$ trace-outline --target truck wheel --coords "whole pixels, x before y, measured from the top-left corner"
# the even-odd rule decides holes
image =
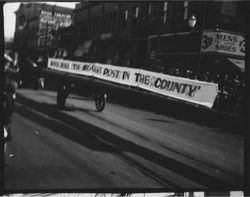
[[[57,105],[59,109],[63,109],[65,106],[67,95],[66,89],[67,91],[66,85],[60,85],[57,92]]]
[[[95,104],[97,112],[102,112],[104,110],[106,102],[106,99],[107,95],[105,94],[96,94],[95,97]]]

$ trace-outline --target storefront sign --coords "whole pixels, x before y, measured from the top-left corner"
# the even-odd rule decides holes
[[[218,89],[218,85],[213,83],[209,83],[200,81],[177,77],[172,76],[148,71],[140,69],[136,69],[96,63],[85,63],[81,62],[69,61],[58,59],[52,59],[50,58],[48,62],[48,68],[66,72],[84,75],[116,83],[140,88],[163,95],[182,100],[190,102],[209,107],[211,108],[217,95]]]
[[[71,18],[71,15],[69,14],[67,14],[55,12],[54,15],[55,16],[63,18]],[[53,15],[51,11],[42,10],[41,13],[41,15],[46,16],[52,16]]]
[[[59,13],[55,12],[53,15],[52,12],[48,11],[46,11],[42,10],[40,17],[40,31],[44,31],[42,30],[46,28],[46,25],[49,25],[51,29],[58,29],[60,27],[66,27],[70,26],[72,22],[71,15],[69,14]]]
[[[206,31],[203,34],[202,42],[201,47],[201,52],[204,53],[219,53],[236,56],[243,57],[245,56],[245,37],[242,35],[224,32]]]

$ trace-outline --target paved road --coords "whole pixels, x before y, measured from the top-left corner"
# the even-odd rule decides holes
[[[57,110],[55,103],[56,99],[56,93],[52,91],[42,90],[35,91],[26,89],[19,90],[16,108],[16,112],[13,117],[13,139],[8,145],[8,150],[6,156],[5,180],[6,188],[12,189],[89,188],[205,188],[224,188],[241,187],[243,180],[243,136],[235,132],[231,132],[194,123],[176,119],[157,113],[123,106],[118,104],[108,103],[102,114],[95,111],[94,102],[86,98],[80,98],[74,95],[67,99],[67,110],[61,111]]]

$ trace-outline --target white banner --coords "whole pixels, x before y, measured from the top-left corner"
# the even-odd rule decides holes
[[[94,73],[94,77],[114,82],[125,85],[134,86],[136,86],[135,79],[135,72],[139,69],[134,69],[125,67],[113,66],[114,65],[101,64],[97,64],[99,69],[101,68],[103,69],[99,72]]]
[[[242,57],[246,56],[245,55],[245,37],[242,35],[224,32],[220,32],[210,31],[208,30],[203,32],[203,34],[201,50],[203,53],[210,52],[220,53],[237,56]]]
[[[70,61],[59,59],[53,59],[49,58],[48,63],[48,68],[65,72],[88,76],[108,81],[130,86],[137,87],[153,92],[163,95],[182,100],[206,106],[211,108],[217,95],[218,89],[218,85],[213,83],[209,83],[200,81],[177,77],[172,76],[148,71],[140,69],[136,69],[111,65],[95,63],[86,63],[80,62]]]
[[[175,98],[202,105],[206,106],[211,108],[217,95],[218,89],[217,84],[204,82],[201,81],[167,75],[159,73],[152,72],[144,70],[140,70],[140,73],[136,73],[136,82],[139,83],[139,87],[159,94]]]

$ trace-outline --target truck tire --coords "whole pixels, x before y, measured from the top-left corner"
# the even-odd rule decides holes
[[[66,85],[62,84],[64,85],[60,85],[57,91],[57,105],[59,109],[63,109],[65,106],[67,95],[68,95],[66,89],[67,91]]]
[[[106,102],[106,95],[104,94],[95,94],[95,105],[97,112],[102,112],[104,110]]]

